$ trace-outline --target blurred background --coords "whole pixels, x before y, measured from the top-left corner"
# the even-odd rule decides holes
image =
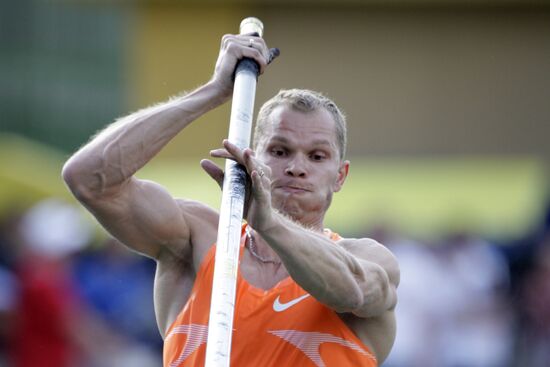
[[[59,175],[64,161],[93,134],[121,116],[197,86],[211,77],[222,34],[235,33],[242,18],[253,15],[264,21],[266,42],[281,49],[281,55],[260,79],[256,99],[257,107],[280,89],[296,87],[319,90],[335,100],[348,116],[350,176],[343,191],[337,194],[325,224],[346,237],[371,236],[388,246],[397,255],[402,270],[396,344],[384,367],[453,367],[550,366],[550,211],[548,171],[550,151],[550,2],[541,0],[235,0],[181,1],[1,0],[0,5],[0,366],[160,366],[162,342],[154,320],[152,293],[155,263],[126,250],[110,237],[71,198]],[[177,197],[190,197],[219,207],[220,191],[201,171],[198,162],[227,135],[229,109],[229,104],[201,117],[137,175],[162,183]]]

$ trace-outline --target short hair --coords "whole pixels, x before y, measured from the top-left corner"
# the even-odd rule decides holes
[[[254,134],[254,141],[253,146],[255,150],[266,131],[266,124],[271,114],[275,108],[283,105],[287,105],[298,111],[306,113],[313,112],[323,108],[327,110],[331,115],[335,123],[338,148],[341,161],[345,156],[347,141],[347,134],[346,119],[343,113],[332,100],[320,93],[305,89],[290,89],[288,90],[281,90],[273,97],[262,106],[258,114]]]

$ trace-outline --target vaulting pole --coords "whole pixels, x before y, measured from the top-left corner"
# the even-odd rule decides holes
[[[235,297],[241,233],[245,196],[245,188],[247,176],[244,167],[229,159],[225,162],[225,173],[219,222],[209,322],[205,364],[206,367],[226,367],[230,365],[230,359]],[[257,79],[259,72],[259,67],[253,59],[244,59],[239,61],[236,68],[228,140],[242,149],[249,147],[252,128],[253,112]],[[263,32],[263,24],[258,18],[245,18],[240,25],[240,34],[250,34],[255,33],[262,38]]]

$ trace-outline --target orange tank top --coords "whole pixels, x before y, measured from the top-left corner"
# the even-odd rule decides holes
[[[316,367],[377,367],[377,361],[372,353],[338,316],[335,312],[312,297],[289,277],[283,280],[270,290],[263,290],[250,285],[238,271],[235,307],[234,330],[232,340],[231,365],[238,367],[258,366],[267,367],[293,366]],[[202,262],[189,299],[165,336],[163,357],[164,367],[197,366],[204,366],[212,282],[213,278],[215,246],[212,246]],[[245,243],[244,226],[241,241],[241,257]],[[332,240],[336,240],[340,238],[337,234],[327,231]]]

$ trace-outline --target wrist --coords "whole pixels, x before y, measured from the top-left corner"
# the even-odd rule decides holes
[[[233,87],[232,83],[229,85],[215,78],[211,78],[205,85],[205,88],[209,89],[214,95],[214,100],[220,105],[228,101],[232,97]]]
[[[271,214],[264,219],[258,229],[255,227],[253,228],[265,238],[275,237],[280,234],[281,230],[283,230],[288,226],[287,219],[282,215],[278,212],[274,210],[271,210]]]
[[[194,121],[195,119],[209,111],[212,110],[226,102],[229,98],[223,93],[222,93],[217,85],[211,81],[201,85],[191,92],[182,94],[176,98],[171,99],[166,106],[174,108],[179,113],[183,115],[188,122]]]

